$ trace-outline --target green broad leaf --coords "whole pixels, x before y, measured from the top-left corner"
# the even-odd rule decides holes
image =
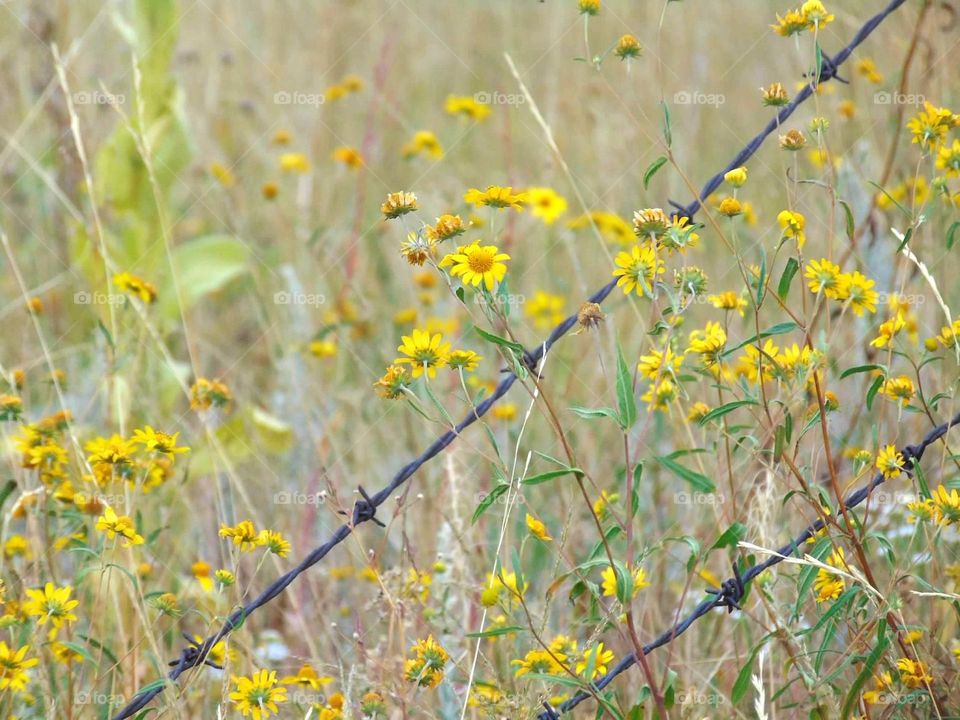
[[[521,481],[521,485],[535,485],[547,482],[556,478],[570,474],[577,475],[583,475],[583,471],[578,468],[568,468],[570,467],[559,470],[549,471],[526,478]]]
[[[733,401],[713,409],[707,413],[698,421],[699,425],[703,426],[710,422],[723,416],[741,407],[748,406],[759,405],[755,400],[748,399]]]
[[[663,542],[681,542],[686,544],[690,550],[690,555],[686,567],[688,572],[692,572],[694,566],[695,566],[700,554],[700,544],[694,537],[687,535],[672,537],[665,538]]]
[[[880,370],[886,373],[886,369],[884,366],[877,364],[866,364],[849,368],[841,373],[840,378],[841,379],[857,374],[876,370]]]
[[[183,310],[189,310],[208,295],[224,289],[227,285],[249,271],[251,255],[248,246],[232,235],[206,235],[173,247],[171,259],[176,281],[176,289],[171,281],[169,285],[160,295],[161,308],[167,317],[179,317],[178,300],[178,290],[183,302]],[[286,294],[278,292],[278,297]]]
[[[624,359],[621,350],[618,345],[617,354],[617,375],[616,386],[620,423],[625,430],[633,426],[637,418],[637,409],[633,389],[631,372]]]
[[[747,529],[743,523],[739,522],[735,522],[724,531],[711,547],[711,550],[729,547],[734,547],[745,537]]]
[[[521,344],[506,339],[475,326],[474,328],[475,332],[485,339],[496,344],[508,349],[512,352],[518,355],[522,355],[524,349]]]
[[[788,322],[780,323],[751,337],[734,347],[724,351],[723,356],[725,358],[744,347],[766,338],[787,333],[797,329],[799,327],[793,320]]]
[[[645,190],[648,189],[649,184],[654,175],[668,162],[668,158],[665,156],[660,156],[648,166],[643,176],[643,186]]]
[[[799,263],[794,257],[790,257],[782,274],[778,286],[778,295],[781,299],[785,299],[789,291],[793,279],[799,269]]]
[[[481,500],[473,514],[471,522],[476,523],[480,516],[510,488],[509,484],[505,483],[496,486]]]
[[[764,636],[752,649],[745,663],[739,671],[731,692],[731,700],[734,705],[738,704],[743,698],[751,685],[751,677],[755,672],[754,663],[760,651],[765,645],[768,639],[772,637],[772,633]]]
[[[608,417],[620,424],[620,419],[617,413],[614,409],[606,407],[596,409],[573,406],[569,409],[579,416],[586,419],[591,419],[601,417]]]
[[[877,376],[868,391],[866,397],[866,404],[868,411],[872,410],[872,406],[876,396],[885,380],[882,376]]]
[[[659,462],[665,467],[673,473],[690,484],[695,489],[704,493],[713,493],[716,488],[714,484],[709,478],[682,465],[668,457],[660,456],[655,458]]]
[[[866,659],[859,673],[852,684],[842,707],[841,718],[850,718],[860,697],[862,688],[866,682],[872,678],[875,669],[890,645],[890,641],[886,638],[885,625],[881,620],[878,641]]]
[[[947,232],[946,239],[946,246],[948,250],[951,250],[955,242],[958,229],[960,229],[960,221],[954,221],[951,225]]]

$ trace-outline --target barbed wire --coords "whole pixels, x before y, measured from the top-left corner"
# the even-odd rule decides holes
[[[518,379],[516,372],[508,371],[491,395],[479,404],[452,429],[439,436],[424,452],[401,469],[384,488],[370,496],[360,487],[361,498],[354,505],[351,521],[340,525],[325,543],[317,547],[296,566],[269,585],[259,596],[229,615],[219,631],[199,643],[187,638],[190,644],[182,650],[165,679],[158,680],[143,689],[114,716],[112,720],[126,720],[145,707],[190,668],[208,664],[209,651],[223,638],[246,621],[251,614],[283,593],[294,580],[319,562],[335,547],[345,540],[358,525],[371,520],[377,522],[376,511],[391,495],[423,466],[449,445],[466,429],[478,420],[506,394]],[[669,201],[679,215],[692,219],[703,203],[720,185],[726,172],[741,165],[759,149],[767,138],[806,100],[812,95],[817,84],[836,79],[839,68],[863,40],[906,0],[892,0],[885,9],[868,20],[844,49],[832,57],[822,54],[818,76],[810,81],[735,157],[725,168],[709,179],[697,197],[686,207]],[[712,609],[718,607],[734,608],[743,594],[744,585],[765,569],[779,563],[783,558],[771,559],[724,583],[711,599],[704,600],[691,614],[644,648],[644,655],[669,642]],[[526,368],[534,369],[556,342],[569,332],[578,321],[578,314],[572,314],[554,328],[548,337],[534,350],[524,352],[521,361]],[[599,691],[636,662],[635,654],[624,659],[595,685]],[[616,286],[615,278],[590,296],[588,302],[601,304]],[[579,693],[561,705],[560,713],[571,709],[592,695]],[[549,707],[539,720],[551,720],[558,713]],[[792,553],[800,540],[783,547],[782,554]],[[942,427],[939,437],[952,425],[960,421],[959,417]],[[864,494],[854,504],[861,502],[869,493],[871,486],[860,491]],[[921,455],[928,443],[919,445]]]
[[[697,620],[716,608],[739,609],[739,603],[745,593],[747,584],[765,571],[789,558],[799,548],[825,528],[824,519],[818,519],[807,527],[791,542],[778,549],[770,558],[741,572],[734,563],[734,577],[724,581],[719,589],[706,591],[711,596],[703,600],[685,617],[643,648],[644,656],[672,641],[684,632]],[[904,470],[909,473],[919,461],[928,447],[944,436],[951,427],[960,424],[960,412],[950,420],[932,429],[918,445],[906,445],[901,451],[904,459]],[[842,501],[843,509],[852,509],[868,499],[874,489],[887,481],[882,472],[878,472],[869,483],[855,491]],[[612,669],[594,684],[595,692],[601,691],[619,675],[634,665],[638,660],[635,652],[624,658]],[[550,708],[538,716],[538,720],[551,720],[559,713],[567,712],[594,695],[580,691],[561,705],[557,710]],[[840,515],[839,507],[836,517]]]

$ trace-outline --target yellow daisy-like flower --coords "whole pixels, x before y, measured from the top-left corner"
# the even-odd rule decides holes
[[[232,539],[233,544],[239,546],[241,552],[247,552],[252,551],[257,547],[259,536],[252,522],[248,520],[244,520],[233,527],[222,525],[219,531],[219,536]]]
[[[351,169],[359,169],[364,163],[364,158],[360,151],[353,147],[347,146],[341,146],[334,149],[331,155],[331,159],[341,163]]]
[[[948,491],[942,484],[932,494],[932,499],[937,520],[940,525],[950,525],[960,523],[960,494],[956,488],[954,488]]]
[[[814,582],[814,589],[817,594],[815,600],[819,603],[837,599],[845,588],[845,583],[842,577],[825,569],[819,569]],[[842,570],[847,570],[843,548],[837,548],[827,560],[827,564]]]
[[[26,655],[29,650],[29,645],[25,645],[16,650],[7,646],[6,642],[0,640],[0,692],[10,689],[16,692],[26,692],[26,686],[30,679],[28,669],[40,663],[37,658],[26,659]]]
[[[43,589],[26,589],[29,600],[23,604],[23,610],[26,615],[38,617],[38,624],[42,626],[49,620],[55,629],[59,629],[64,623],[77,621],[77,616],[71,612],[80,602],[69,598],[73,590],[69,585],[58,588],[51,582],[47,582]]]
[[[930,675],[926,664],[919,660],[915,661],[907,658],[902,658],[897,661],[897,667],[900,673],[900,680],[910,689],[924,688],[933,681],[933,677]]]
[[[201,377],[190,387],[190,396],[191,408],[195,410],[208,410],[213,407],[220,408],[226,408],[232,401],[232,394],[227,385],[218,379],[211,380]]]
[[[765,88],[761,88],[763,99],[763,104],[772,107],[777,107],[785,105],[789,102],[789,97],[787,92],[781,83],[776,82]]]
[[[529,673],[549,675],[558,675],[564,672],[561,663],[566,662],[566,655],[559,653],[538,649],[529,651],[523,659],[513,659],[510,664],[518,666],[514,676],[519,677]]]
[[[882,383],[880,390],[884,396],[903,405],[907,405],[915,394],[915,389],[912,381],[909,376],[903,375],[893,378],[889,378]]]
[[[878,453],[875,465],[878,470],[882,473],[883,477],[889,479],[898,476],[902,471],[905,465],[905,461],[903,456],[894,445],[885,445]]]
[[[804,14],[798,10],[788,11],[782,18],[778,13],[776,17],[777,22],[770,27],[777,32],[776,33],[783,37],[788,37],[802,32],[808,29],[809,23]]]
[[[134,545],[139,545],[144,543],[144,538],[137,533],[133,522],[131,518],[127,516],[118,516],[112,508],[107,506],[104,511],[103,515],[97,520],[96,526],[96,530],[106,533],[108,538],[112,540],[119,534],[124,540],[123,546],[128,547]]]
[[[429,259],[434,256],[436,246],[436,242],[429,233],[423,232],[410,231],[407,236],[401,243],[400,253],[407,260],[410,265],[417,266],[422,266]]]
[[[782,210],[777,217],[778,221],[783,231],[782,236],[786,238],[795,238],[799,249],[802,249],[805,242],[805,217],[800,213],[787,210]]]
[[[635,245],[629,252],[623,251],[617,254],[614,261],[618,268],[613,271],[612,275],[619,278],[617,282],[617,287],[621,287],[626,296],[635,291],[638,296],[651,295],[654,282],[657,275],[663,274],[665,269],[662,261],[658,259],[654,248],[649,245]]]
[[[531,298],[524,304],[524,314],[533,320],[535,325],[539,329],[549,329],[561,323],[566,317],[563,311],[564,299],[561,295],[556,295],[537,290]]]
[[[466,372],[474,372],[482,358],[477,353],[467,350],[454,350],[447,356],[447,363],[450,368],[455,370],[460,369]]]
[[[725,310],[736,310],[741,317],[745,316],[745,309],[748,304],[746,299],[732,291],[726,291],[716,295],[710,295],[706,298],[714,308]]]
[[[924,109],[908,122],[907,126],[913,136],[912,142],[919,145],[925,150],[936,150],[945,139],[948,131],[960,125],[960,117],[947,108],[939,108],[928,102],[924,102]]]
[[[157,291],[155,286],[139,277],[127,272],[123,272],[114,276],[113,280],[114,284],[124,292],[139,298],[145,304],[152,304],[157,299]]]
[[[640,56],[642,52],[642,46],[636,37],[629,34],[624,34],[619,40],[614,52],[622,60],[628,60],[636,58]]]
[[[960,140],[954,139],[951,146],[944,145],[939,151],[936,161],[936,165],[937,169],[945,171],[946,177],[960,177]]]
[[[568,204],[566,200],[551,188],[543,187],[531,187],[526,190],[527,202],[531,209],[532,214],[543,221],[547,225],[551,225],[567,210]]]
[[[410,364],[413,378],[418,378],[426,371],[429,377],[435,377],[437,368],[444,366],[447,362],[451,344],[443,342],[442,335],[438,333],[431,335],[427,330],[414,329],[411,336],[402,336],[402,344],[398,347],[398,351],[406,356],[394,360],[394,364]]]
[[[683,355],[678,356],[674,354],[673,350],[668,347],[665,352],[654,350],[648,355],[641,355],[637,368],[642,377],[653,380],[662,375],[670,375],[679,371],[683,361]]]
[[[663,378],[660,382],[651,385],[646,392],[641,396],[641,400],[647,404],[648,413],[654,410],[666,410],[669,405],[677,396],[677,389],[671,379],[667,378]]]
[[[472,187],[464,196],[465,201],[477,207],[493,207],[499,209],[512,208],[520,212],[528,202],[528,195],[522,192],[514,194],[512,187],[488,186],[485,192]]]
[[[268,551],[282,558],[286,557],[291,549],[291,545],[280,532],[264,529],[257,536],[256,543],[261,546],[266,547]]]
[[[436,224],[425,229],[426,234],[435,241],[440,242],[463,234],[466,230],[462,220],[458,215],[444,214],[437,218]]]
[[[457,252],[446,255],[440,263],[440,268],[451,267],[450,274],[454,276],[461,276],[464,285],[479,286],[482,281],[487,290],[492,291],[496,283],[502,281],[507,269],[503,261],[510,259],[509,255],[499,252],[497,247],[492,245],[482,246],[476,241],[470,245],[459,248]]]
[[[604,597],[616,597],[617,581],[615,569],[611,566],[607,566],[602,572],[602,593]],[[636,596],[640,590],[650,586],[645,570],[641,567],[637,567],[634,571],[632,593],[632,597]]]
[[[242,716],[252,715],[253,720],[262,720],[280,712],[278,706],[287,700],[287,690],[285,686],[278,683],[276,671],[269,671],[264,669],[253,674],[250,678],[233,676],[231,678],[237,689],[230,694],[229,698],[236,704]]]
[[[544,523],[528,513],[527,513],[525,518],[527,527],[531,535],[544,542],[550,542],[552,539],[548,533],[544,524]]]
[[[614,653],[609,650],[604,650],[604,645],[601,641],[593,648],[586,650],[583,655],[582,659],[576,663],[576,674],[584,674],[592,666],[592,671],[586,679],[591,681],[599,675],[607,674],[608,664],[612,662],[614,658]]]
[[[300,153],[285,153],[280,156],[279,161],[280,169],[285,172],[307,173],[310,169],[310,163],[304,154]]]
[[[379,396],[385,399],[396,399],[402,396],[405,388],[409,385],[411,377],[407,369],[398,365],[391,365],[383,376],[373,384]]]
[[[176,445],[179,433],[169,434],[162,432],[155,431],[149,424],[142,429],[135,429],[131,441],[142,445],[146,450],[160,453],[166,455],[175,455],[189,452],[189,448]]]
[[[687,415],[687,420],[690,422],[698,422],[709,413],[711,408],[705,403],[701,401],[698,401],[692,404]]]
[[[804,275],[809,281],[808,286],[811,292],[816,294],[821,292],[827,297],[833,299],[841,299],[844,292],[842,285],[840,268],[829,260],[825,258],[818,261],[814,260],[808,263]]]
[[[720,362],[720,357],[727,340],[727,336],[720,324],[715,322],[708,322],[704,330],[695,330],[690,334],[688,347],[689,351],[700,355],[705,367],[712,368]]]
[[[404,145],[401,151],[404,158],[408,159],[423,153],[436,160],[442,159],[444,155],[443,147],[437,137],[432,131],[422,130],[416,133],[410,142]]]
[[[417,210],[417,198],[415,194],[411,192],[400,191],[389,194],[381,206],[381,212],[386,219],[394,219],[411,212]]]
[[[812,29],[824,26],[834,21],[835,16],[827,11],[821,0],[807,0],[801,6],[800,11]]]
[[[448,114],[455,115],[460,115],[478,122],[482,121],[489,115],[491,111],[488,105],[479,103],[473,96],[459,96],[449,95],[445,102],[445,110]]]
[[[319,676],[314,668],[310,664],[305,664],[300,669],[296,675],[284,677],[279,682],[285,685],[292,685],[313,690],[319,690],[324,686],[333,682],[333,678],[324,676]]]
[[[842,298],[850,303],[851,308],[857,316],[862,316],[864,309],[874,314],[876,311],[876,305],[879,300],[879,294],[873,288],[875,282],[867,278],[858,271],[851,273],[843,273],[840,278]]]
[[[739,167],[724,173],[724,180],[735,188],[739,188],[743,186],[747,180],[748,175],[748,171],[746,167]]]
[[[405,662],[405,676],[408,681],[424,687],[434,688],[441,682],[444,676],[444,668],[449,659],[447,651],[429,635],[427,639],[418,641],[410,648],[414,656]]]

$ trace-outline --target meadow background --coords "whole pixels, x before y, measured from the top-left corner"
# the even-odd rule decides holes
[[[617,254],[633,246],[633,211],[684,203],[773,116],[760,90],[780,81],[792,97],[813,63],[812,32],[784,39],[771,29],[785,3],[607,1],[588,21],[574,0],[507,2],[20,2],[0,4],[0,195],[3,412],[3,615],[0,621],[0,712],[11,718],[105,718],[163,673],[189,636],[207,637],[228,614],[330,536],[364,489],[375,491],[498,383],[510,357],[473,326],[532,348],[610,278]],[[675,267],[702,267],[708,286],[679,313],[663,312],[674,296],[611,295],[597,324],[568,336],[486,417],[424,468],[377,513],[387,528],[366,524],[217,648],[218,669],[191,670],[145,717],[237,717],[236,680],[266,669],[289,681],[280,717],[529,717],[573,694],[609,650],[617,662],[635,647],[621,615],[629,605],[637,638],[647,643],[731,573],[732,558],[765,559],[737,542],[777,548],[835,503],[823,433],[844,492],[867,481],[883,448],[912,443],[956,413],[957,359],[945,307],[956,309],[958,179],[922,153],[905,124],[924,104],[957,108],[958,20],[954,6],[910,0],[863,44],[841,71],[787,122],[807,135],[807,148],[790,154],[772,137],[749,162],[744,215],[730,220],[708,202],[697,246],[668,260],[662,282],[671,286]],[[823,562],[844,543],[860,568],[847,579],[842,602],[816,597],[814,566],[781,565],[757,580],[740,613],[714,612],[649,660],[652,678],[636,667],[612,684],[601,707],[614,717],[725,717],[949,717],[957,713],[958,619],[957,517],[907,508],[960,483],[949,435],[927,455],[922,479],[899,474],[858,518],[855,542],[835,526],[813,554]],[[810,329],[831,406],[821,425],[810,377],[716,377],[688,353],[675,397],[658,410],[641,398],[652,381],[633,374],[639,359],[668,345],[682,356],[690,332],[720,321],[731,348],[791,319],[788,309]],[[472,226],[437,254],[478,239],[507,253],[506,325],[485,312],[483,294],[430,267],[412,267],[399,252],[404,236],[448,212]],[[414,381],[405,400],[383,399],[373,388],[415,327],[483,356],[476,370]],[[877,311],[859,313],[810,292],[803,272],[820,257],[876,281]],[[554,189],[567,206],[557,217],[468,205],[464,193],[489,186]],[[856,0],[828,7],[836,18],[817,33],[825,52],[838,50],[882,3]],[[774,296],[790,256],[800,269],[778,302],[729,311],[707,298],[728,291],[746,299],[753,264]],[[639,419],[625,435],[612,419],[569,408],[617,407],[618,353],[630,368]],[[601,526],[618,561],[642,566],[647,587],[606,592]],[[422,686],[405,663],[429,635],[445,649],[441,677]],[[61,624],[37,607],[37,591],[49,582],[78,602]],[[563,634],[572,674],[521,664]],[[178,436],[181,455],[122,442],[146,427]],[[220,533],[247,520],[283,540],[246,548]],[[417,213],[385,221],[380,204],[398,190],[416,193]],[[778,214],[788,207],[805,215],[806,245],[786,241]],[[690,417],[696,401],[712,407],[752,399],[704,424]],[[124,271],[153,284],[139,299],[113,282]],[[624,61],[612,51],[624,34],[637,36],[643,54]],[[871,346],[883,321],[904,319],[890,345]],[[108,507],[130,521],[112,538],[100,521]],[[911,377],[906,403],[876,381]],[[805,338],[795,329],[775,335],[773,356]],[[892,226],[904,233],[927,275],[901,253]],[[582,217],[593,210],[618,215],[621,223],[594,227]],[[670,162],[647,174],[666,150],[663,101],[669,109]],[[877,632],[891,612],[905,627],[897,638]],[[518,482],[566,466],[582,469],[533,484]],[[930,678],[896,666],[902,656],[925,663]],[[469,97],[469,112],[449,113],[449,96]],[[871,581],[850,543],[866,546]],[[515,483],[490,505],[483,500],[507,479]],[[542,522],[551,540],[538,539],[526,515]],[[627,473],[637,484],[635,507],[628,507]],[[199,379],[222,384],[198,398]],[[812,119],[829,121],[818,145]]]

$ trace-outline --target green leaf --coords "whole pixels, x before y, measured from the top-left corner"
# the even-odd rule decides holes
[[[691,553],[686,565],[688,573],[692,571],[700,554],[700,544],[694,537],[687,535],[665,538],[663,542],[684,542],[689,548]]]
[[[522,355],[524,351],[523,345],[506,339],[475,326],[474,329],[480,336],[487,340],[503,347],[507,348],[518,355]]]
[[[960,221],[954,221],[948,230],[946,237],[946,245],[948,250],[951,250],[955,242],[958,229],[960,229]]]
[[[844,211],[845,217],[845,229],[847,237],[852,241],[854,239],[855,231],[855,223],[853,213],[851,208],[847,202],[843,200],[838,201]]]
[[[866,364],[849,368],[841,373],[840,378],[841,379],[857,374],[877,370],[885,371],[884,366],[876,364]]]
[[[913,233],[913,227],[909,227],[907,231],[903,236],[901,241],[896,250],[896,254],[899,254],[907,244],[911,238]]]
[[[550,481],[550,480],[570,474],[579,475],[583,475],[583,471],[578,468],[563,468],[565,469],[549,471],[526,478],[520,482],[524,485],[535,485]]]
[[[711,547],[711,550],[716,549],[720,549],[728,547],[734,547],[745,537],[747,529],[743,523],[739,522],[735,522],[724,531]]]
[[[912,218],[911,213],[899,202],[883,188],[875,182],[869,181],[867,182],[886,196],[907,218]]]
[[[779,282],[777,291],[780,298],[783,299],[787,296],[792,281],[799,268],[799,263],[794,257],[790,257],[782,274]]]
[[[672,148],[672,136],[671,117],[669,108],[665,101],[661,101],[663,112],[663,116],[664,125],[663,129],[665,141],[668,148]]]
[[[780,323],[751,337],[734,347],[727,350],[722,354],[724,358],[729,356],[738,350],[759,340],[793,331],[799,327],[793,320],[788,322]]]
[[[171,259],[177,290],[171,283],[165,292],[160,292],[160,301],[165,315],[169,317],[179,317],[177,288],[185,309],[189,309],[209,294],[222,290],[232,281],[248,272],[251,254],[247,245],[231,235],[207,235],[186,242],[175,247],[172,252]],[[277,297],[284,296],[290,298],[288,294],[278,293]]]
[[[465,637],[474,638],[480,638],[495,637],[511,633],[524,632],[525,628],[513,625],[515,626],[505,626],[479,632],[467,633]]]
[[[631,373],[623,357],[621,349],[617,347],[617,374],[616,387],[620,420],[622,428],[629,429],[636,422],[637,416],[636,403],[633,390]]]
[[[668,158],[665,156],[660,156],[648,166],[643,176],[643,186],[645,190],[648,189],[649,183],[652,178],[657,172],[661,168],[668,162]]]
[[[665,467],[676,475],[686,481],[697,490],[704,493],[712,493],[716,489],[714,483],[707,477],[683,466],[668,457],[659,456],[655,458]]]
[[[478,505],[473,514],[471,522],[475,523],[484,512],[501,496],[505,493],[510,486],[506,482],[495,486],[491,492],[484,496]]]
[[[698,421],[699,425],[703,426],[715,419],[722,417],[738,408],[746,406],[758,405],[757,402],[751,399],[745,399],[743,400],[733,401],[713,409],[707,413]]]
[[[872,409],[873,402],[878,392],[884,381],[883,376],[877,376],[868,391],[866,397],[866,404],[868,411]]]
[[[617,413],[614,409],[607,407],[596,409],[579,407],[575,406],[570,408],[570,410],[579,416],[586,419],[591,419],[599,417],[608,417],[620,424],[620,419]]]
[[[731,696],[731,700],[734,705],[738,704],[745,695],[751,684],[751,677],[754,672],[753,664],[758,654],[772,634],[766,634],[751,651],[745,663],[738,674],[732,689]]]
[[[878,632],[878,642],[866,659],[859,673],[851,686],[840,713],[842,718],[850,717],[859,698],[864,684],[873,676],[875,668],[883,656],[890,644],[885,633],[885,624],[882,620]]]

